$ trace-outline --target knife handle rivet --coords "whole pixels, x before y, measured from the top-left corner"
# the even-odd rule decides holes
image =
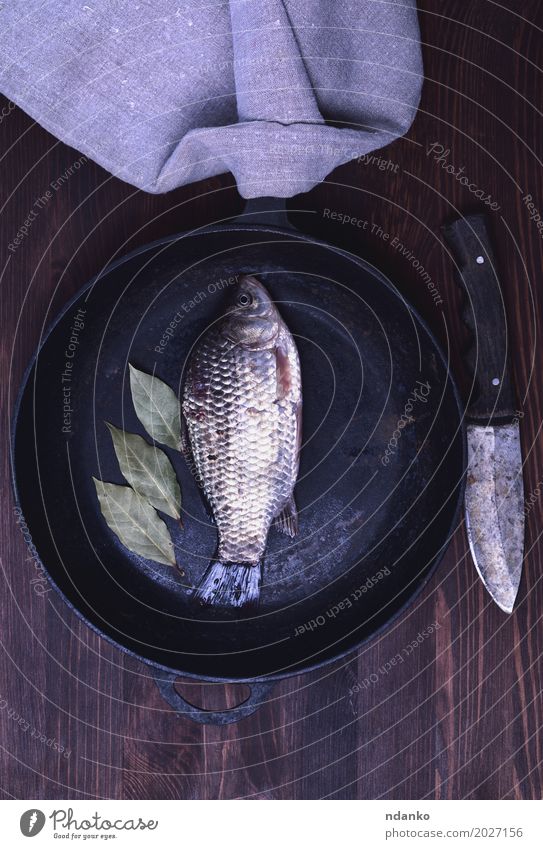
[[[492,385],[497,386],[501,383],[500,382],[499,378],[496,377],[492,379]]]
[[[480,255],[476,257],[476,262],[479,264],[483,264],[484,262],[485,261],[483,256]]]

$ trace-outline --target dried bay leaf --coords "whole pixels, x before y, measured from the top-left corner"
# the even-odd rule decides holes
[[[101,481],[93,477],[99,502],[103,516],[110,529],[129,550],[147,559],[167,565],[176,566],[173,544],[167,527],[154,508],[138,493],[128,486],[122,486]]]
[[[155,508],[176,519],[180,519],[181,493],[174,469],[166,454],[158,448],[150,445],[139,435],[126,432],[107,422],[105,422],[111,434],[113,443],[122,474],[135,491],[141,495]]]
[[[140,421],[153,440],[176,450],[180,450],[181,438],[180,404],[178,398],[170,387],[158,378],[141,371],[129,364],[132,399],[136,413]]]

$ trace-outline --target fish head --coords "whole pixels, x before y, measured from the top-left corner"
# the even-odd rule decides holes
[[[265,347],[274,342],[278,335],[281,322],[280,316],[265,287],[254,277],[250,275],[243,275],[235,287],[226,320],[226,332],[229,338],[242,345],[254,348]]]

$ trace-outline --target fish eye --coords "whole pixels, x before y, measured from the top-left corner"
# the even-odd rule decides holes
[[[237,302],[240,307],[248,307],[253,303],[253,299],[248,293],[243,293],[239,295]]]

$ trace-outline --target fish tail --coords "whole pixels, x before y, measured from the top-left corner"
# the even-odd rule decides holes
[[[248,608],[257,606],[260,594],[260,585],[262,570],[261,561],[255,564],[224,562],[213,559],[200,584],[194,591],[194,597],[200,604],[204,605],[239,608]]]

